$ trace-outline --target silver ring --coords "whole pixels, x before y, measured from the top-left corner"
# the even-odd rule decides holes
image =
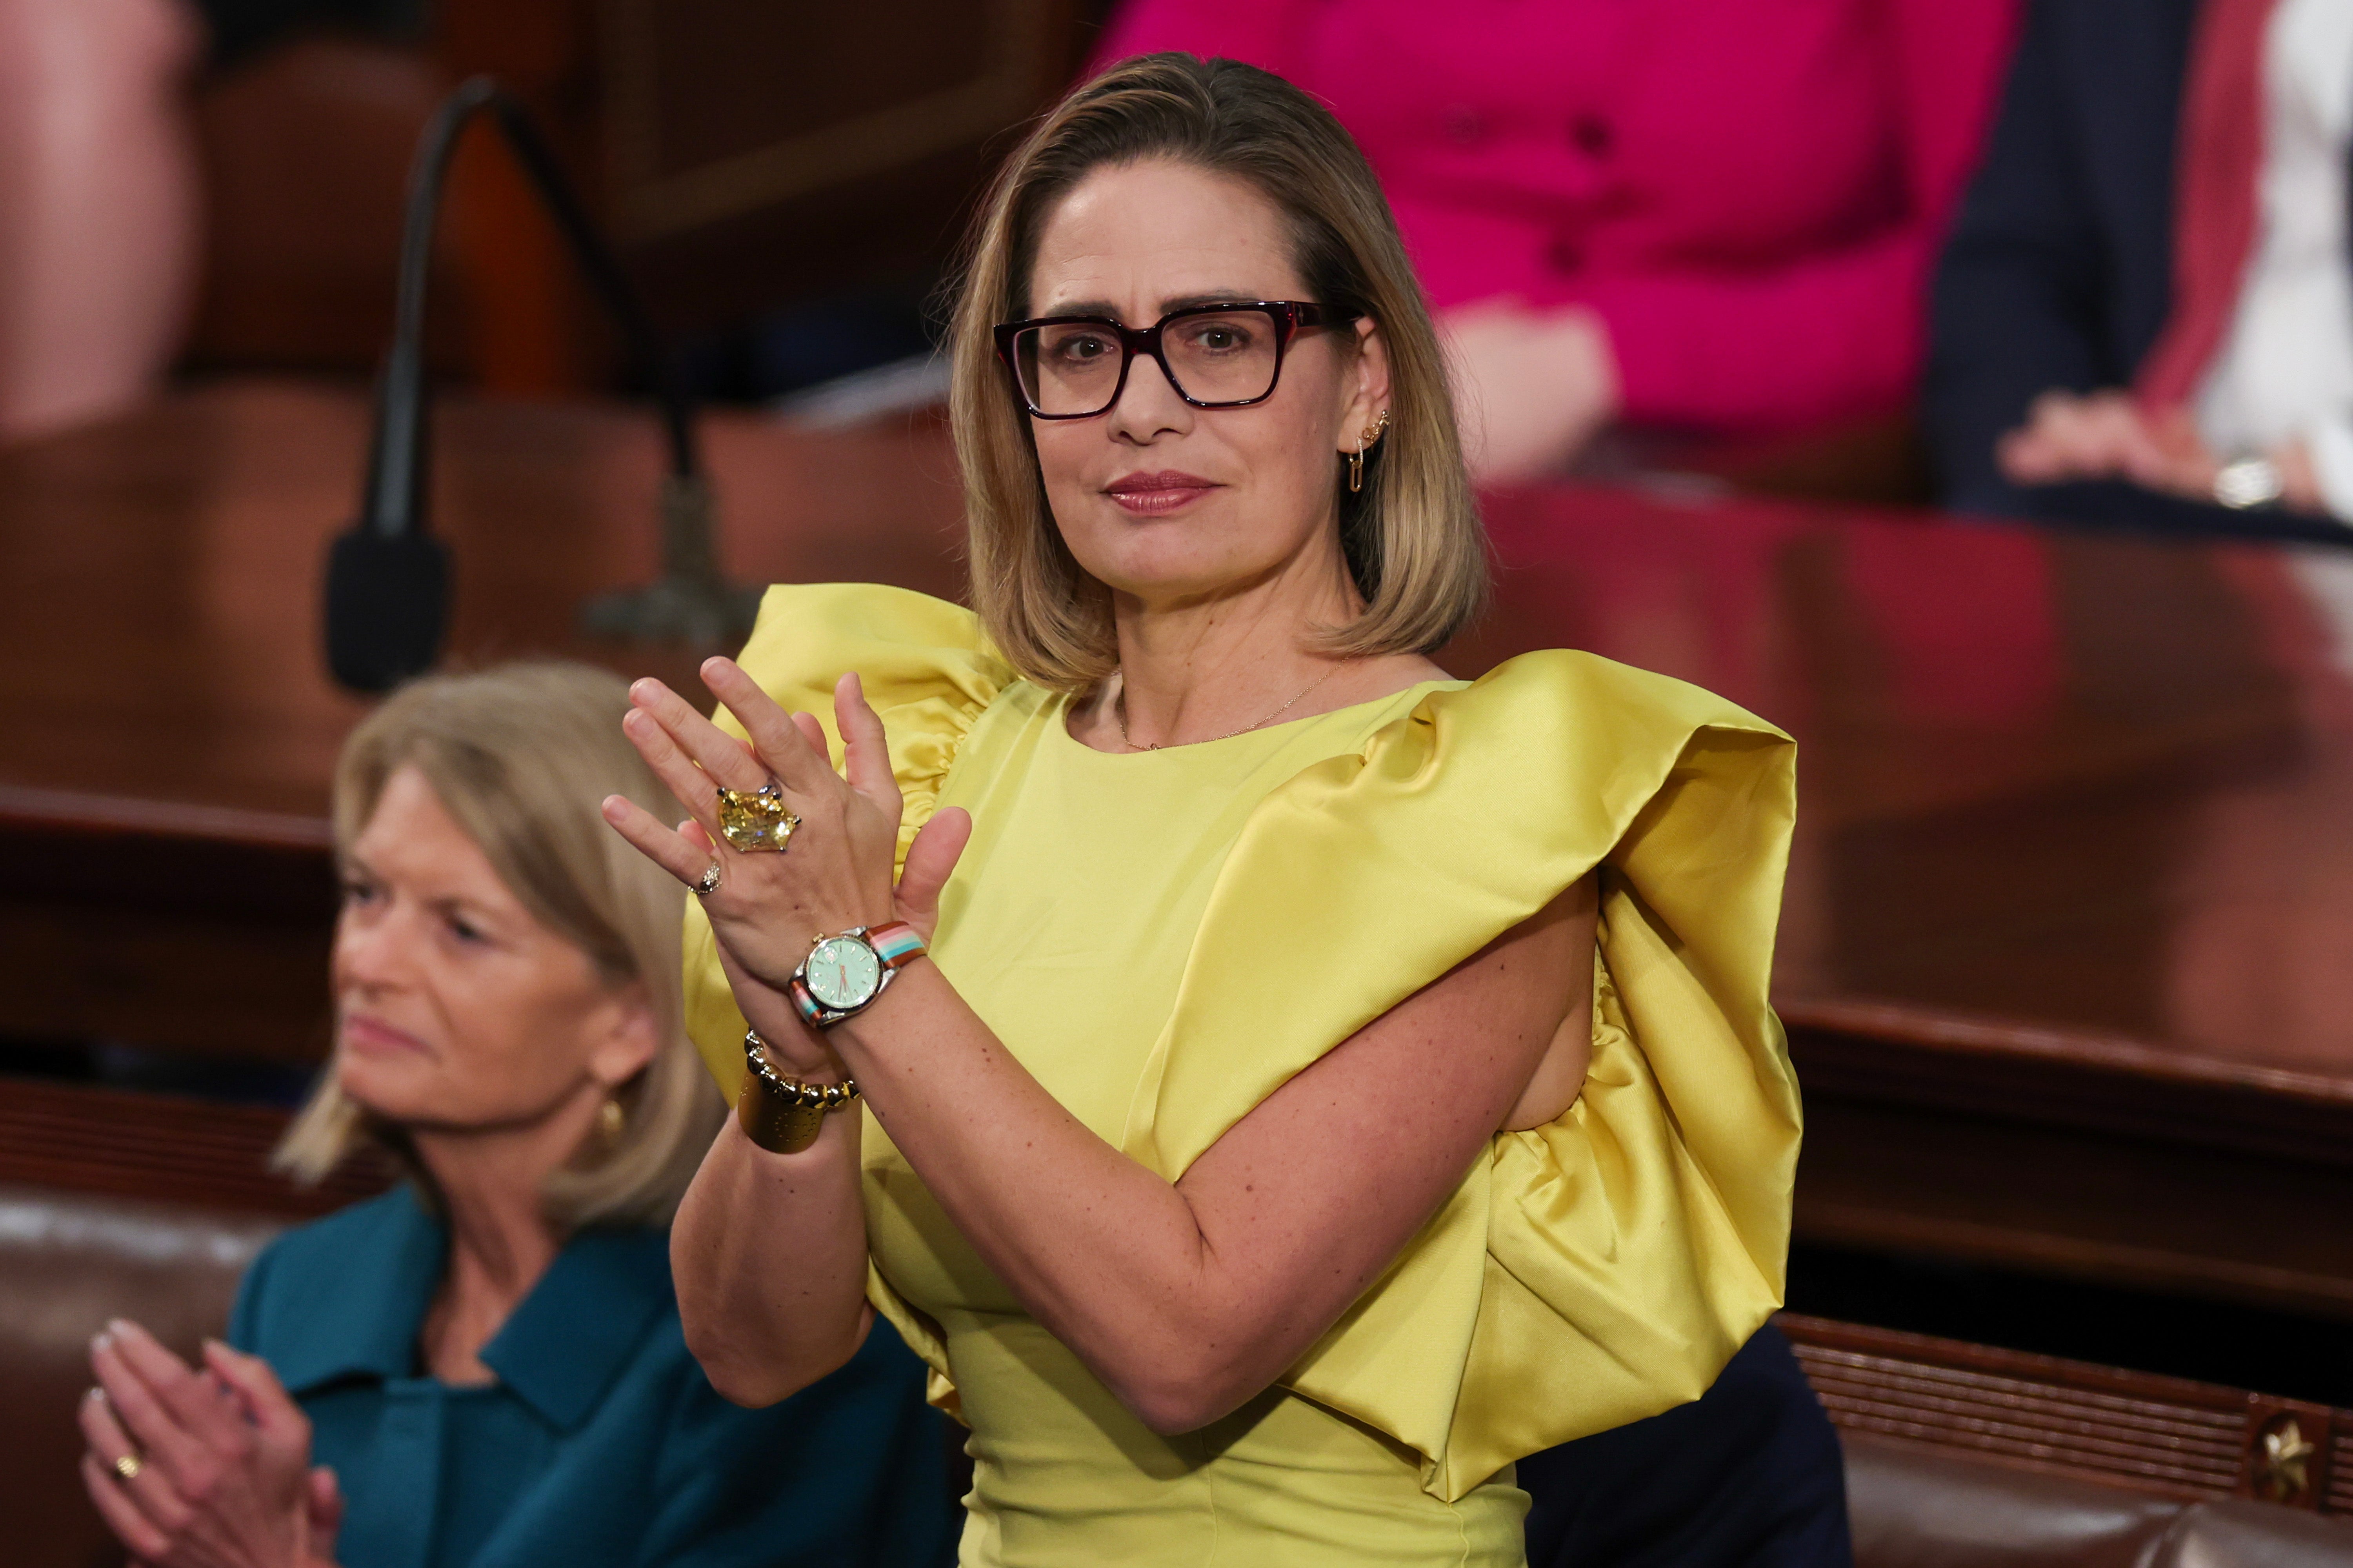
[[[722,869],[719,860],[713,858],[699,879],[691,885],[694,892],[699,896],[706,896],[716,890],[721,883]]]

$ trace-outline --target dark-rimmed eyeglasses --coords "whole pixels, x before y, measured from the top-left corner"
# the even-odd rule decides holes
[[[1113,318],[1066,315],[997,325],[996,346],[1029,413],[1039,419],[1074,419],[1101,416],[1118,402],[1135,355],[1152,356],[1183,401],[1203,409],[1235,408],[1260,403],[1273,395],[1288,344],[1298,331],[1350,319],[1319,304],[1292,301],[1234,301],[1200,305],[1171,312],[1145,330],[1130,329]]]

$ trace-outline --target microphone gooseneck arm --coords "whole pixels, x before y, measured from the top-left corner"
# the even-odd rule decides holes
[[[448,624],[450,574],[448,548],[427,530],[427,384],[424,329],[435,232],[448,165],[458,140],[477,114],[488,110],[588,280],[621,329],[659,400],[670,460],[659,498],[661,575],[645,587],[599,595],[580,608],[579,626],[592,637],[670,641],[721,648],[748,633],[756,612],[758,593],[729,584],[716,563],[712,495],[702,470],[691,404],[649,313],[520,101],[486,76],[466,81],[437,110],[421,140],[410,176],[399,262],[395,333],[383,370],[360,516],[329,549],[322,618],[329,668],[338,681],[357,692],[382,692],[434,667]]]
[[[382,537],[401,537],[422,532],[427,431],[424,329],[434,240],[448,171],[457,142],[475,116],[487,109],[567,243],[578,266],[621,329],[633,356],[649,379],[661,406],[672,479],[691,482],[702,473],[691,402],[648,312],[522,103],[490,77],[469,79],[438,108],[422,137],[411,171],[398,273],[395,330],[383,376],[359,528]]]

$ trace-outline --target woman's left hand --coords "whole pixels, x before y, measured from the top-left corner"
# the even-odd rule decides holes
[[[263,1361],[208,1342],[203,1370],[191,1368],[139,1325],[117,1321],[91,1342],[91,1365],[99,1384],[83,1402],[79,1419],[90,1447],[81,1466],[86,1487],[104,1521],[136,1559],[161,1568],[310,1568],[331,1560],[342,1505],[332,1471],[311,1467],[311,1426]]]
[[[846,746],[846,778],[832,768],[823,731],[812,714],[788,715],[732,660],[714,658],[701,667],[704,681],[751,736],[749,746],[724,732],[659,681],[644,679],[631,688],[635,709],[623,726],[630,740],[692,816],[692,826],[672,828],[621,796],[606,801],[606,819],[637,848],[691,887],[715,858],[721,869],[719,887],[703,900],[714,933],[738,968],[765,985],[783,990],[818,936],[892,919],[894,859],[903,800],[892,770],[881,720],[865,700],[856,675],[845,675],[836,689],[836,716]],[[752,793],[774,781],[788,810],[801,820],[784,852],[739,852],[726,845],[719,822],[717,787]]]

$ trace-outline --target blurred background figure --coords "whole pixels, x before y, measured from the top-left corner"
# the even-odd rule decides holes
[[[369,1146],[389,1152],[409,1182],[272,1243],[248,1272],[228,1332],[190,1368],[140,1326],[117,1321],[93,1342],[83,1478],[102,1517],[137,1560],[175,1568],[281,1568],[285,1564],[937,1564],[953,1553],[944,1420],[923,1405],[923,1369],[883,1324],[842,1370],[767,1410],[739,1410],[715,1394],[684,1345],[669,1272],[669,1219],[726,1110],[682,1033],[680,994],[681,888],[603,828],[597,802],[614,791],[673,814],[678,808],[623,739],[624,681],[582,667],[545,664],[427,679],[397,694],[355,729],[339,764],[333,805],[346,895],[334,948],[336,1055],[280,1148],[279,1163],[314,1181]]]
[[[1760,435],[1902,411],[1912,398],[1923,351],[1923,289],[1951,205],[1973,166],[2012,25],[2011,0],[1820,0],[1767,7],[1725,0],[1577,1],[1537,6],[1483,0],[1436,8],[1402,0],[1131,0],[1113,14],[1096,61],[1165,48],[1242,58],[1284,75],[1330,102],[1380,174],[1426,287],[1444,316],[1467,379],[1474,458],[1485,479],[1517,481],[1563,468],[1612,421],[1727,435]]]
[[[2218,508],[2282,508],[2353,521],[2353,288],[2347,246],[2347,149],[2353,132],[2353,3],[2322,0],[2037,0],[2014,66],[1987,163],[1969,194],[1937,278],[1927,420],[1948,505],[1983,513],[2209,529],[2229,522]]]
[[[329,31],[345,37],[411,38],[424,27],[422,0],[0,0],[0,440],[33,436],[126,411],[155,393],[186,346],[204,286],[210,221],[219,217],[223,194],[208,180],[195,92],[293,37]],[[280,227],[317,220],[317,212],[272,216]]]
[[[193,289],[199,216],[194,139],[184,99],[185,80],[201,53],[204,28],[195,10],[179,0],[0,0],[0,439],[36,433],[125,409],[153,391],[179,346]]]

